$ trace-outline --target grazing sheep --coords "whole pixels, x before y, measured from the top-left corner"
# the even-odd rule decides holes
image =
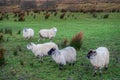
[[[50,29],[41,29],[39,32],[40,38],[49,38],[51,41],[53,37],[55,37],[57,30],[57,29],[58,28],[54,27]],[[40,40],[39,38],[38,42]]]
[[[100,74],[103,72],[101,70],[104,66],[107,70],[109,62],[109,52],[107,48],[105,47],[100,47],[95,50],[90,50],[88,54],[87,55],[88,59],[90,59],[91,64],[94,66],[95,72],[93,76],[95,76],[98,68],[100,69]]]
[[[41,57],[48,55],[47,53],[50,49],[54,47],[56,49],[58,49],[58,47],[55,43],[51,42],[46,42],[48,43],[38,44],[31,43],[27,45],[27,49],[32,51],[37,58],[38,56],[41,60],[42,62],[43,60],[43,58]]]
[[[23,29],[23,37],[26,39],[31,39],[34,35],[34,30],[30,28],[27,28]]]
[[[62,66],[65,65],[67,64],[65,63],[69,63],[74,65],[74,63],[76,60],[76,52],[75,48],[69,46],[69,47],[64,48],[61,50],[57,50],[54,48],[53,48],[48,51],[48,55],[52,55],[53,60],[58,64],[59,64],[59,69],[62,70]]]

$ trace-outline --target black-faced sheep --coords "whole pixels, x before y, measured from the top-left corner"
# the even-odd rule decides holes
[[[76,60],[76,52],[75,48],[68,46],[70,47],[63,48],[62,50],[58,50],[54,48],[53,48],[48,51],[48,55],[52,55],[53,60],[58,64],[59,64],[59,69],[62,70],[63,69],[63,65],[66,65],[66,63],[74,64],[74,63]]]
[[[41,57],[48,55],[47,53],[50,49],[54,47],[56,49],[58,49],[58,47],[55,43],[51,42],[47,42],[42,44],[37,44],[31,43],[27,45],[27,49],[32,51],[37,58],[38,56],[41,60],[42,62],[43,60],[43,58]]]
[[[105,47],[100,47],[95,50],[90,50],[88,54],[87,55],[88,59],[90,59],[90,61],[93,66],[95,70],[95,72],[93,76],[95,76],[98,68],[100,69],[100,73],[102,73],[101,69],[104,67],[107,69],[108,68],[109,60],[109,52],[107,48]]]

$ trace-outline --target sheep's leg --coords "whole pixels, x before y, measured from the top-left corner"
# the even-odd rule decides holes
[[[38,57],[40,58],[39,62],[43,63],[43,57]]]
[[[39,36],[38,43],[42,38],[42,36],[40,34],[40,38]]]
[[[40,37],[38,40],[39,43],[40,39]]]
[[[63,65],[61,64],[59,64],[59,70],[63,70]]]
[[[53,58],[51,57],[49,62],[53,62],[55,60],[51,59]]]
[[[108,70],[108,65],[109,64],[105,65],[105,70]]]
[[[73,63],[69,63],[69,66],[74,66],[75,65],[74,61]]]
[[[69,63],[69,66],[73,65],[71,64],[73,63]]]
[[[52,41],[52,37],[50,35],[49,39],[51,43]]]
[[[97,67],[94,67],[94,72],[93,76],[95,77],[97,73]]]
[[[43,57],[41,57],[41,61],[43,64]]]
[[[74,67],[75,63],[75,62],[73,62],[72,64]]]
[[[102,75],[102,68],[99,68],[100,76]]]
[[[30,40],[32,40],[32,36],[31,35]]]
[[[52,42],[52,39],[50,39],[50,42]]]

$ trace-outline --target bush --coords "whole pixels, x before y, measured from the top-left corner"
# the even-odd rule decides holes
[[[3,33],[0,33],[0,42],[3,41],[4,41],[3,38]]]
[[[5,29],[5,34],[9,34],[12,35],[12,29],[6,28]]]
[[[54,11],[54,16],[58,15],[57,14],[57,10],[55,13]]]
[[[17,34],[21,34],[21,30],[18,30]]]
[[[83,32],[80,32],[78,33],[74,36],[73,37],[70,43],[70,46],[72,46],[77,49],[80,49],[82,45]]]
[[[92,17],[95,18],[97,18],[97,14],[96,13],[92,13]]]
[[[105,19],[107,19],[109,16],[109,14],[106,14],[102,17]]]
[[[65,15],[65,13],[63,13],[60,15],[60,19],[63,19]]]
[[[63,39],[61,43],[61,47],[64,48],[67,46],[68,46],[69,42],[67,38],[65,39]]]
[[[46,14],[45,16],[45,20],[49,18],[50,16],[50,14]]]
[[[0,33],[3,33],[3,29],[0,29]]]
[[[0,65],[1,67],[4,63],[5,65],[5,60],[4,55],[5,49],[0,47]]]

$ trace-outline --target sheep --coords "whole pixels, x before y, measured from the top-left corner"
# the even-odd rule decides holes
[[[53,37],[55,37],[57,30],[57,29],[58,28],[54,27],[50,29],[41,29],[39,32],[40,38],[48,38],[49,38],[51,41]],[[40,39],[37,41],[39,42]]]
[[[74,65],[75,60],[76,62],[76,51],[74,47],[69,46],[60,50],[54,49],[56,48],[52,48],[48,51],[48,55],[52,55],[53,60],[58,64],[59,64],[59,70],[63,70],[63,65],[66,65],[66,63],[73,64]]]
[[[40,59],[40,61],[43,62],[43,58],[41,57],[46,56],[49,55],[47,53],[50,49],[54,47],[56,49],[58,49],[58,46],[53,42],[48,42],[41,44],[35,44],[31,42],[31,43],[27,45],[27,49],[32,51],[34,53],[35,57],[41,58]]]
[[[34,35],[34,30],[31,28],[24,28],[23,31],[23,37],[26,39],[31,39]]]
[[[93,77],[94,75],[95,77],[98,67],[100,71],[100,76],[102,72],[101,70],[104,66],[106,70],[107,70],[109,62],[109,52],[107,48],[105,47],[99,47],[95,50],[90,50],[87,55],[87,58],[91,60],[90,61],[93,66],[95,70]]]

